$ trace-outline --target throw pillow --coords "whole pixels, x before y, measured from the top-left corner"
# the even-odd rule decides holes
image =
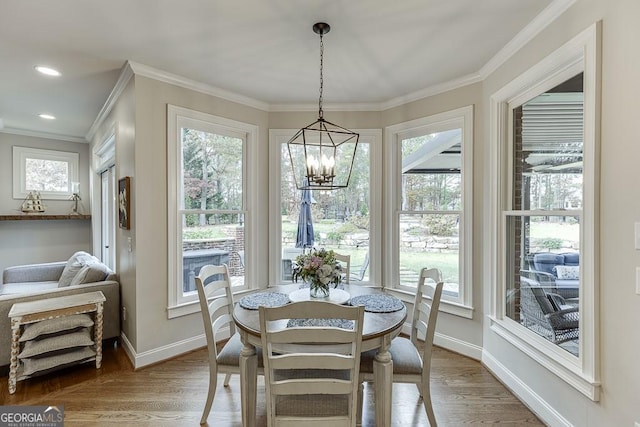
[[[111,270],[107,266],[100,262],[93,261],[88,263],[80,269],[72,280],[69,286],[73,286],[88,283],[103,281],[110,273],[111,275]]]
[[[75,329],[82,327],[88,327],[93,326],[94,323],[90,315],[86,314],[81,314],[77,315],[66,316],[42,321],[26,326],[24,331],[18,342],[30,341],[43,335],[52,334]]]
[[[553,268],[555,269],[557,278],[561,280],[579,280],[580,268],[579,266],[557,266]]]
[[[65,266],[58,282],[58,287],[66,287],[70,285],[72,280],[87,262],[91,261],[94,257],[86,252],[80,251],[75,253],[70,257]]]
[[[83,328],[76,332],[58,335],[51,337],[38,340],[27,341],[24,345],[22,352],[17,356],[20,358],[29,358],[47,353],[75,347],[94,345],[88,328]]]
[[[61,353],[49,357],[31,358],[22,359],[23,365],[23,375],[32,375],[36,373],[46,371],[55,368],[63,367],[72,363],[87,359],[95,356],[95,351],[89,347],[84,347]]]

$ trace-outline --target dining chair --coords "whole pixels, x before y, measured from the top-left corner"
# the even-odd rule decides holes
[[[345,426],[354,427],[356,424],[360,358],[364,312],[364,306],[352,307],[325,302],[303,301],[272,308],[259,306],[263,361],[266,388],[267,422],[268,427],[285,426]]]
[[[206,265],[202,267],[195,279],[203,320],[208,352],[209,368],[209,387],[206,402],[200,424],[206,423],[216,391],[218,373],[225,373],[224,386],[228,387],[232,373],[240,373],[239,363],[240,355],[243,345],[236,330],[232,315],[233,307],[233,297],[229,277],[228,266],[224,265]],[[228,326],[230,338],[218,352],[215,338],[220,329]],[[261,361],[259,357],[259,373],[261,373]]]
[[[356,271],[351,272],[350,277],[352,279],[356,282],[362,282],[369,266],[370,259],[369,258],[369,251],[367,251],[362,264],[354,266]]]
[[[343,268],[343,276],[345,284],[349,284],[350,280],[350,260],[351,256],[350,255],[346,255],[340,254],[334,251],[335,256],[336,260],[340,262]]]
[[[414,303],[410,336],[409,338],[397,337],[393,339],[389,350],[393,363],[393,383],[412,383],[416,384],[424,405],[431,427],[437,426],[432,404],[430,390],[430,376],[432,348],[438,312],[443,286],[442,272],[435,268],[423,268],[420,274]],[[377,351],[373,350],[362,354],[360,368],[360,382],[373,381],[373,362]],[[359,388],[358,410],[361,416],[362,394],[362,388]]]

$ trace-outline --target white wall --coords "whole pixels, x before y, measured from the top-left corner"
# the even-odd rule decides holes
[[[33,263],[67,260],[73,253],[79,250],[92,251],[91,240],[91,222],[87,220],[23,220],[21,221],[0,221],[0,271],[8,266]],[[74,152],[79,153],[80,193],[82,213],[90,213],[89,169],[89,145],[87,144],[3,133],[0,133],[0,214],[17,215],[23,199],[13,199],[12,194],[12,147],[17,146]],[[72,201],[44,200],[47,214],[71,214]]]
[[[131,216],[134,221],[136,217],[135,206],[136,195],[135,188],[135,126],[135,84],[131,74],[122,73],[129,78],[122,85],[122,91],[109,112],[97,128],[91,142],[91,150],[101,144],[115,132],[116,166],[116,180],[126,176],[131,176],[131,199],[134,203],[131,207]],[[126,318],[121,318],[122,335],[125,341],[125,348],[130,351],[137,346],[137,321],[138,315],[136,311],[137,286],[136,281],[136,249],[134,244],[133,251],[129,252],[128,247],[128,238],[135,242],[135,226],[128,230],[122,229],[116,226],[116,263],[115,267],[121,287],[121,305],[126,308],[128,314]],[[91,173],[92,177],[92,188],[95,201],[93,215],[94,239],[100,239],[101,225],[99,221],[100,215],[100,179],[92,165]]]

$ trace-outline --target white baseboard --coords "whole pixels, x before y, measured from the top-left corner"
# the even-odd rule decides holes
[[[121,331],[120,340],[120,342],[127,356],[135,368],[135,352],[130,342],[124,333],[124,332]]]
[[[488,352],[483,350],[481,362],[516,396],[533,412],[548,425],[552,427],[573,427],[573,425],[515,375],[503,365]]]
[[[480,361],[482,356],[482,347],[472,344],[466,342],[453,337],[438,333],[436,333],[434,337],[434,344],[445,349],[452,351],[473,359]],[[409,336],[411,331],[409,323],[405,323],[401,332]]]
[[[193,350],[206,346],[206,341],[203,333],[202,335],[173,343],[137,354],[135,360],[135,368],[138,368],[152,364],[175,357]]]
[[[140,353],[136,352],[124,333],[121,333],[121,340],[124,348],[135,369],[166,360],[180,355],[199,348],[205,347],[207,344],[204,334],[184,340],[173,343],[144,352]],[[216,335],[216,340],[220,340],[229,338],[229,328],[221,328]]]
[[[434,337],[434,344],[446,349],[463,355],[476,360],[480,361],[482,357],[482,347],[445,335],[438,333],[436,333]]]

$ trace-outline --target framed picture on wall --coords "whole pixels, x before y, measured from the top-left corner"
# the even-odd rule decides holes
[[[119,227],[123,229],[130,229],[130,177],[124,177],[119,180],[118,185],[118,195],[119,217]]]

